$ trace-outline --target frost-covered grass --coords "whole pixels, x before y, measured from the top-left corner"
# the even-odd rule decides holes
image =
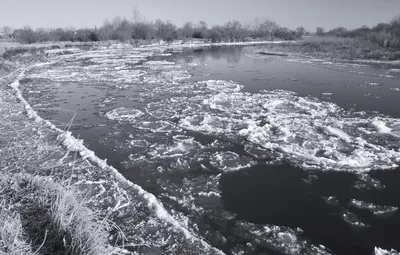
[[[0,56],[6,49],[7,48],[16,47],[21,45],[20,43],[11,41],[9,40],[4,40],[0,39]]]
[[[2,226],[0,229],[0,254],[9,254],[13,255],[26,254],[34,254],[30,245],[27,241],[24,236],[22,224],[19,214],[14,212],[9,212],[9,202],[3,199],[0,204],[0,225]]]
[[[108,247],[108,233],[106,229],[109,225],[108,221],[99,219],[96,214],[86,207],[82,201],[69,184],[63,185],[49,177],[34,176],[29,174],[1,174],[0,191],[0,199],[3,205],[0,212],[0,219],[3,227],[0,231],[0,251],[13,254],[31,254],[33,250],[37,254],[108,254],[112,251]]]
[[[23,63],[29,64],[35,61],[33,56],[17,56],[17,61],[12,62],[0,57],[1,74],[0,85],[0,115],[2,119],[0,126],[0,235],[0,254],[112,254],[112,248],[109,244],[108,239],[111,222],[86,206],[87,201],[78,191],[72,179],[73,175],[69,174],[68,178],[63,175],[54,175],[52,171],[63,164],[62,159],[54,162],[59,153],[53,149],[59,145],[57,141],[45,143],[43,131],[39,123],[34,123],[27,124],[27,118],[7,86],[23,69],[15,68]]]

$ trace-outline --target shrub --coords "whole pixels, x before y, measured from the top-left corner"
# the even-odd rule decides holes
[[[40,39],[39,38],[38,34],[33,31],[30,27],[24,27],[26,28],[17,31],[16,34],[16,38],[18,42],[22,43],[26,43],[31,44],[36,42]]]
[[[99,41],[100,40],[98,35],[97,32],[91,31],[93,32],[91,32],[89,37],[91,41]]]

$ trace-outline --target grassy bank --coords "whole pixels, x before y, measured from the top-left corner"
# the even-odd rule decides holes
[[[73,176],[74,166],[63,166],[63,175],[52,173],[57,169],[55,165],[50,163],[59,152],[53,149],[59,144],[53,142],[46,144],[41,129],[40,123],[30,122],[22,113],[22,107],[13,96],[8,86],[23,69],[17,68],[40,60],[34,52],[24,52],[25,56],[16,53],[13,58],[6,59],[0,56],[0,115],[2,120],[0,127],[0,254],[110,254],[114,252],[108,241],[112,225],[108,219],[86,206],[87,201],[81,194],[74,183]],[[64,163],[59,161],[60,166]]]
[[[273,44],[265,46],[267,51],[276,52],[288,53],[320,58],[341,59],[359,59],[382,60],[400,60],[400,51],[389,48],[385,48],[369,42],[354,38],[347,38],[320,36],[320,37],[317,36],[313,37],[306,37],[294,43],[288,44]]]
[[[0,174],[0,226],[0,254],[110,254],[111,250],[108,247],[107,221],[103,221],[92,211],[84,205],[84,200],[77,196],[72,186],[64,183],[55,181],[49,177],[43,177],[27,174]]]

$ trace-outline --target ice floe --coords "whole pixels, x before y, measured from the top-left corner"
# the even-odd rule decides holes
[[[359,220],[355,213],[351,212],[348,210],[344,210],[343,214],[342,215],[343,220],[347,222],[349,224],[354,227],[362,228],[366,228],[369,227],[368,225]]]
[[[388,69],[388,73],[400,73],[400,69],[390,69],[389,71]]]
[[[132,121],[136,120],[139,117],[144,114],[143,112],[137,109],[128,109],[130,108],[120,107],[122,108],[117,108],[111,111],[106,113],[105,115],[108,119],[113,120]]]
[[[393,249],[389,250],[387,250],[377,247],[374,248],[375,255],[399,255],[400,253],[400,252],[397,251]]]
[[[387,124],[381,120],[380,120],[376,118],[372,120],[371,125],[375,128],[376,128],[377,131],[381,133],[389,133],[393,130],[385,125]]]
[[[224,152],[217,152],[212,155],[210,159],[210,163],[215,167],[224,171],[231,171],[238,170],[249,167],[255,164],[250,158],[243,157],[236,153],[228,151]]]
[[[397,207],[389,206],[385,206],[375,205],[372,203],[367,202],[354,199],[353,198],[350,202],[350,205],[357,208],[371,211],[374,215],[382,215],[391,213],[397,211],[398,209]]]
[[[282,227],[271,225],[266,225],[262,227],[254,224],[242,222],[239,226],[245,226],[246,229],[249,229],[249,236],[255,239],[261,245],[266,247],[271,246],[278,248],[282,252],[286,254],[330,254],[327,250],[323,245],[314,245],[309,243],[305,240],[299,237],[304,232],[300,229],[291,229],[286,227]]]

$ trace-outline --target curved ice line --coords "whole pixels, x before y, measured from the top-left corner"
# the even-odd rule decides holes
[[[147,192],[140,186],[128,180],[116,169],[106,163],[106,160],[103,160],[96,156],[95,153],[83,145],[83,140],[73,137],[71,132],[60,129],[53,124],[51,122],[40,117],[37,113],[30,105],[22,95],[22,93],[19,88],[19,79],[22,78],[27,70],[35,67],[37,65],[33,65],[24,69],[9,86],[13,89],[16,94],[16,96],[24,106],[29,118],[37,122],[42,122],[47,127],[59,133],[57,139],[61,141],[63,146],[67,149],[75,152],[79,152],[80,156],[85,159],[89,159],[93,163],[104,170],[110,170],[118,179],[137,191],[144,199],[148,201],[148,209],[152,212],[161,220],[172,225],[177,230],[183,233],[186,239],[193,241],[198,241],[207,248],[213,250],[219,254],[225,254],[225,253],[209,244],[201,238],[192,233],[174,218],[168,212],[152,193]]]

